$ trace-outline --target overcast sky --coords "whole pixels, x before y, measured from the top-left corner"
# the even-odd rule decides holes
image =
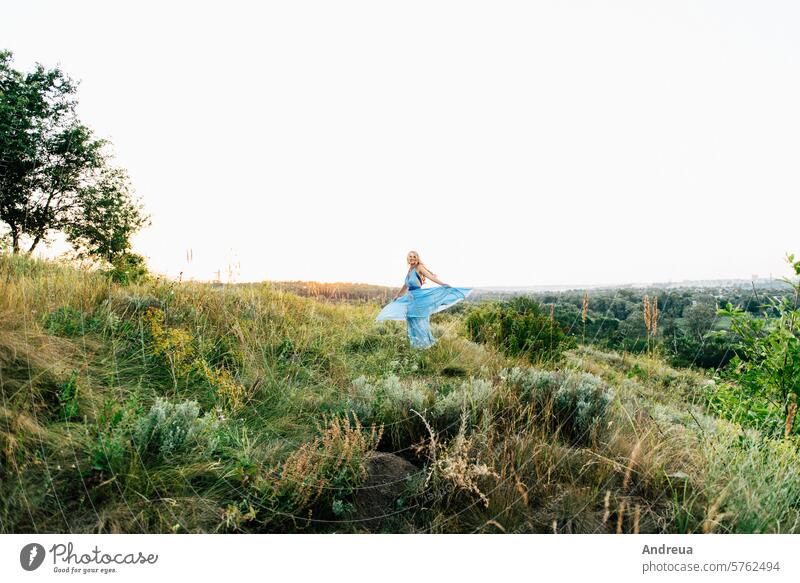
[[[797,224],[800,185],[800,3],[794,1],[565,1],[411,1],[161,2],[2,1],[0,48],[13,50],[17,68],[58,65],[79,81],[81,119],[114,144],[117,163],[127,168],[154,221],[137,237],[134,246],[157,272],[199,279],[234,276],[238,281],[294,279],[402,284],[407,250],[414,249],[447,284],[480,286],[619,283],[789,274],[782,258],[787,251],[800,252]]]

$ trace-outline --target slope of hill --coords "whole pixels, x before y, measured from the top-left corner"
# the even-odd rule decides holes
[[[534,366],[465,339],[458,314],[440,313],[433,326],[440,342],[425,353],[409,349],[402,323],[374,324],[377,303],[333,304],[299,296],[266,284],[217,288],[205,284],[157,282],[121,287],[98,275],[55,263],[3,256],[0,263],[0,527],[5,532],[789,532],[800,530],[800,480],[796,442],[764,440],[757,433],[711,416],[705,406],[718,384],[696,372],[671,368],[656,357],[632,356],[582,347],[568,353],[563,361]],[[372,489],[390,497],[390,507],[369,504]],[[395,461],[400,473],[382,472]]]

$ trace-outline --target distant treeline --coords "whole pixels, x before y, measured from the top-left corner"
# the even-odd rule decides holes
[[[330,283],[307,281],[280,281],[268,283],[273,288],[294,293],[301,296],[314,298],[320,300],[339,302],[376,302],[380,303],[389,302],[399,288],[392,288],[376,285],[353,283]],[[259,285],[257,284],[238,284],[242,285]]]
[[[633,352],[643,352],[648,349],[648,329],[645,319],[645,299],[656,308],[657,319],[654,338],[655,345],[668,354],[675,365],[708,368],[721,368],[735,355],[728,338],[715,333],[729,328],[729,318],[717,315],[717,308],[723,308],[729,303],[756,317],[776,316],[769,302],[793,293],[789,287],[778,282],[771,288],[651,288],[627,288],[584,291],[544,292],[525,294],[541,303],[545,310],[552,309],[553,316],[567,335],[572,336],[584,343]],[[508,294],[484,294],[480,295],[486,301],[513,302]]]

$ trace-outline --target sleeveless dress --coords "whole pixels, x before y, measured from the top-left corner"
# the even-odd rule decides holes
[[[435,340],[431,332],[429,320],[430,315],[448,308],[465,298],[472,292],[471,288],[443,286],[423,289],[415,266],[407,275],[405,282],[408,290],[406,294],[386,305],[377,316],[376,321],[391,320],[406,320],[409,340],[412,347],[419,348],[428,348],[434,344]]]

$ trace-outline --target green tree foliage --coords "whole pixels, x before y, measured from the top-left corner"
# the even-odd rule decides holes
[[[734,355],[733,337],[716,334],[730,328],[730,318],[717,315],[717,307],[729,303],[740,306],[742,310],[758,318],[772,317],[777,314],[774,308],[760,300],[767,295],[777,299],[790,295],[791,290],[771,282],[753,282],[752,287],[739,285],[704,287],[668,288],[664,287],[595,289],[588,292],[588,304],[585,319],[581,309],[586,290],[571,290],[536,293],[530,296],[541,302],[545,311],[552,309],[554,317],[566,334],[580,343],[636,353],[644,352],[648,346],[648,332],[643,316],[643,296],[658,297],[657,335],[649,343],[677,366],[689,366],[717,370],[725,367]],[[486,299],[506,301],[515,296],[498,292],[482,294]]]
[[[38,63],[32,72],[24,73],[11,67],[12,52],[0,50],[0,220],[7,228],[6,238],[14,255],[24,250],[30,253],[53,232],[63,232],[80,253],[111,263],[118,256],[129,252],[131,234],[146,224],[147,219],[133,194],[126,172],[111,165],[107,141],[97,138],[77,117],[76,83],[58,68],[48,69]]]
[[[507,354],[514,355],[525,355],[533,362],[556,359],[568,348],[574,345],[574,339],[568,336],[556,320],[546,313],[540,303],[529,297],[518,297],[506,302],[489,302],[478,306],[468,311],[465,321],[469,335],[473,341],[489,344],[498,348]]]
[[[729,334],[734,336],[736,355],[730,363],[727,375],[749,391],[750,398],[756,405],[765,406],[768,413],[765,421],[788,410],[790,402],[800,396],[800,311],[797,306],[800,295],[800,280],[787,278],[783,280],[793,288],[793,294],[769,299],[765,317],[757,317],[740,307],[733,307],[730,303],[719,311],[720,315],[730,318],[731,325]],[[796,276],[800,276],[800,261],[791,255],[786,257]]]
[[[85,255],[96,257],[113,264],[115,259],[130,251],[130,237],[147,223],[140,204],[132,196],[129,180],[124,170],[115,168],[103,168],[95,182],[84,189],[82,201],[82,214],[76,217],[66,226],[65,231],[71,243]]]
[[[683,367],[694,366],[706,369],[722,369],[734,357],[733,342],[729,337],[717,335],[712,331],[700,338],[695,335],[676,331],[667,347],[671,350],[671,361],[674,365]]]
[[[137,253],[125,252],[115,255],[111,262],[111,269],[106,272],[112,280],[124,285],[130,283],[136,283],[145,280],[148,276],[148,271],[146,265],[145,258]]]
[[[633,352],[644,352],[648,348],[647,339],[648,333],[641,308],[630,312],[627,318],[620,323],[619,330],[621,338],[619,344],[620,348]]]
[[[705,298],[695,302],[695,303],[684,310],[685,327],[688,333],[698,340],[702,339],[707,332],[711,330],[717,318],[717,311],[715,303]]]

